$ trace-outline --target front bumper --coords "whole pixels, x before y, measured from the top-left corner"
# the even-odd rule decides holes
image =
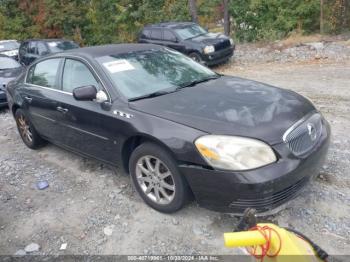
[[[283,204],[297,196],[301,189],[313,178],[317,176],[322,165],[326,157],[330,141],[330,128],[328,123],[324,120],[324,126],[323,131],[318,143],[312,150],[306,158],[297,158],[292,154],[284,143],[278,144],[273,147],[280,156],[279,160],[275,163],[255,170],[236,172],[212,170],[196,166],[182,165],[179,168],[186,178],[192,190],[199,205],[206,208],[220,212],[243,213],[246,208],[255,208],[260,213],[269,213]]]
[[[235,45],[233,45],[228,48],[213,52],[213,53],[205,55],[202,55],[202,58],[205,64],[209,66],[217,65],[226,61],[231,57],[233,56],[235,48]]]

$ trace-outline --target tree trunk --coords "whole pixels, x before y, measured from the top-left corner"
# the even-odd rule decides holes
[[[320,0],[320,34],[324,34],[324,0]]]
[[[198,18],[197,11],[196,0],[188,0],[189,8],[190,13],[192,18],[192,22],[198,23]]]
[[[224,31],[225,35],[230,36],[230,24],[229,7],[229,0],[223,0],[224,22]]]

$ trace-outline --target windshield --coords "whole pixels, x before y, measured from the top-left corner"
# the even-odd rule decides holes
[[[0,45],[0,52],[5,51],[7,51],[17,49],[19,48],[19,43],[16,41],[10,41],[6,42],[1,42]]]
[[[104,56],[96,59],[101,64],[103,69],[110,77],[120,92],[129,99],[135,98],[158,92],[169,91],[174,90],[186,84],[195,81],[199,81],[211,77],[218,76],[213,71],[195,62],[186,56],[178,52],[166,49],[152,50],[140,51],[123,54]]]
[[[5,57],[0,57],[0,70],[6,69],[10,69],[17,68],[21,66],[18,62],[13,59]]]
[[[78,48],[80,47],[75,43],[72,41],[52,41],[47,43],[51,52],[55,53],[56,52],[61,52],[67,50]]]
[[[180,28],[176,28],[174,29],[175,31],[182,40],[184,40],[196,37],[207,33],[207,31],[201,27],[197,25],[190,25],[192,26],[188,26]]]

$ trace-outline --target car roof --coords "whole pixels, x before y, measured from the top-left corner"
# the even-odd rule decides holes
[[[146,25],[145,28],[145,29],[154,28],[170,28],[168,29],[174,28],[188,26],[192,25],[196,25],[196,23],[190,22],[162,22],[162,23]]]
[[[16,40],[0,40],[0,43],[13,42],[19,42]]]
[[[27,39],[24,41],[22,42],[37,41],[47,42],[60,41],[64,41],[73,42],[73,40],[67,39],[63,39],[54,38],[50,39]]]
[[[56,55],[68,54],[75,55],[79,55],[93,57],[100,57],[110,55],[115,55],[127,53],[131,52],[151,50],[160,50],[164,48],[165,47],[157,45],[151,44],[110,44],[108,45],[104,45],[87,47],[75,49],[71,49],[58,54]]]

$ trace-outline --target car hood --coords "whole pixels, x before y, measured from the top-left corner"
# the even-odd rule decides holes
[[[315,110],[314,106],[305,98],[292,91],[282,89],[265,84],[253,81],[235,77],[222,76],[220,78],[199,84],[193,87],[188,87],[176,92],[165,95],[152,98],[135,101],[129,104],[132,109],[140,111],[189,126],[211,134],[234,135],[257,138],[266,142],[272,145],[278,143],[282,142],[283,135],[287,129],[304,116],[311,111]]]
[[[22,73],[23,69],[22,67],[18,67],[20,68],[8,69],[4,70],[0,70],[0,86],[7,85],[7,83],[14,79]]]
[[[201,43],[204,45],[214,45],[223,41],[224,40],[228,40],[230,39],[226,36],[221,34],[210,33],[206,33],[208,34],[201,35],[197,37],[186,40],[184,40],[189,42],[196,43]]]

